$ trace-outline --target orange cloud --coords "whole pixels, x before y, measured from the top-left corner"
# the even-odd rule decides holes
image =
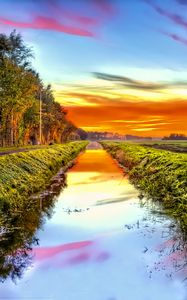
[[[80,127],[91,130],[104,131],[113,131],[125,134],[132,134],[136,131],[141,133],[142,136],[148,135],[155,136],[162,136],[174,132],[187,134],[186,114],[187,112],[187,101],[185,101],[178,99],[171,101],[155,102],[149,101],[135,102],[131,102],[127,100],[121,101],[122,100],[116,101],[111,105],[107,105],[107,100],[102,102],[100,98],[100,104],[92,107],[88,106],[76,106],[68,108],[69,114],[69,118],[74,121],[75,124]],[[146,123],[146,126],[141,126]]]
[[[186,116],[187,108],[187,98],[186,81],[156,82],[148,82],[135,80],[128,77],[113,75],[105,73],[93,73],[96,78],[92,84],[83,84],[68,86],[59,86],[56,92],[57,100],[67,107],[69,111],[69,117],[78,126],[88,131],[107,131],[118,132],[124,134],[130,134],[139,133],[143,136],[162,136],[174,132],[187,134]],[[102,83],[104,80],[104,86]]]

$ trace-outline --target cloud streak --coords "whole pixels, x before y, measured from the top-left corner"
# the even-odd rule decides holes
[[[28,28],[33,29],[48,30],[62,32],[73,35],[84,36],[90,37],[94,37],[96,35],[90,31],[82,29],[78,27],[63,25],[57,21],[52,18],[41,16],[37,16],[31,21],[33,22],[23,22],[15,21],[0,17],[0,23],[14,27],[19,28]]]
[[[34,248],[32,252],[34,255],[36,260],[43,260],[48,259],[57,255],[64,252],[76,250],[87,247],[94,244],[94,242],[90,240],[86,241],[73,242],[68,244],[64,244],[56,246],[50,247],[38,248]]]
[[[187,0],[177,0],[175,1],[182,5],[187,5]]]
[[[149,0],[145,0],[145,2],[149,4],[157,13],[167,18],[176,24],[179,25],[184,26],[182,27],[187,28],[187,20],[185,19],[180,15],[171,13],[168,11],[155,4],[153,1]]]
[[[159,83],[140,81],[129,78],[130,77],[111,75],[113,74],[101,73],[96,72],[92,74],[95,76],[93,77],[95,77],[102,80],[111,81],[115,83],[116,84],[130,88],[135,89],[149,91],[155,91],[173,87],[178,87],[185,86],[187,85],[187,81],[179,81]]]
[[[69,9],[68,9],[60,4],[59,6],[59,2],[56,0],[48,0],[44,3],[46,3],[46,8],[48,13],[51,14],[51,13],[53,14],[55,18],[60,18],[71,21],[71,22],[76,23],[82,26],[94,26],[99,24],[99,20],[100,19],[89,16],[84,15]]]
[[[116,7],[112,4],[110,0],[92,0],[92,1],[95,6],[96,7],[103,13],[108,16],[111,16],[116,15],[117,11]]]
[[[91,0],[88,7],[84,8],[88,10],[83,14],[82,14],[71,8],[68,9],[61,4],[56,0],[46,0],[45,3],[44,11],[39,14],[36,12],[29,12],[29,21],[25,21],[7,18],[0,14],[0,24],[10,26],[15,28],[19,28],[41,30],[47,30],[61,32],[68,34],[73,35],[88,37],[97,37],[97,32],[105,21],[106,17],[111,17],[114,11],[114,7],[109,1],[105,0],[101,0],[99,1],[95,0]],[[95,8],[95,12],[92,17],[89,13],[93,14],[90,4]],[[38,9],[35,10],[38,11]]]
[[[187,29],[187,19],[186,19],[182,16],[178,14],[174,14],[154,3],[154,1],[150,0],[144,0],[147,4],[151,6],[158,14],[168,19],[177,25]],[[160,32],[173,40],[177,42],[181,43],[186,46],[187,46],[187,39],[183,38],[183,37],[173,33],[166,32],[162,30],[160,30]],[[175,0],[180,4],[187,5],[187,0]]]
[[[180,35],[170,33],[163,31],[161,31],[161,33],[169,37],[175,41],[179,42],[185,45],[186,47],[187,45],[187,39],[184,38],[179,36]]]

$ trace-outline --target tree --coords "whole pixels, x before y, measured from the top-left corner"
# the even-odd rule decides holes
[[[42,104],[42,143],[59,142],[68,140],[68,136],[78,129],[72,123],[67,120],[66,116],[67,112],[62,108],[60,104],[55,101],[51,85],[45,87],[39,75],[32,67],[31,63],[32,53],[31,49],[26,46],[20,34],[19,35],[14,30],[10,35],[0,34],[0,145],[5,146],[20,145],[28,143],[37,143],[39,136],[39,125],[40,121],[39,117],[40,107],[39,102],[41,96]]]
[[[9,36],[7,36],[4,34],[0,34],[0,61],[1,63],[5,60],[7,59],[13,63],[14,65],[21,66],[25,68],[29,68],[30,64],[30,59],[33,57],[32,52],[30,48],[26,46],[20,34],[15,31],[11,32]]]
[[[186,140],[187,138],[184,134],[181,134],[173,133],[168,136],[166,136],[162,139],[165,140]]]
[[[10,145],[17,144],[14,142],[19,140],[19,124],[26,110],[32,107],[38,87],[38,83],[37,79],[31,72],[26,70],[22,67],[15,65],[6,58],[3,63],[3,67],[0,70],[0,84],[1,114],[2,116],[1,127],[2,125],[1,132],[3,143]]]
[[[88,133],[82,129],[80,128],[78,128],[76,132],[79,136],[81,140],[86,140],[88,137]]]

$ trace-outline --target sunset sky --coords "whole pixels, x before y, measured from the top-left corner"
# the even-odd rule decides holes
[[[22,34],[24,39],[33,49],[35,57],[33,64],[43,79],[45,83],[51,83],[57,100],[68,109],[69,118],[78,126],[86,130],[119,132],[125,134],[160,137],[174,132],[187,134],[187,4],[187,0],[70,0],[0,0],[0,33],[9,33],[15,28]]]

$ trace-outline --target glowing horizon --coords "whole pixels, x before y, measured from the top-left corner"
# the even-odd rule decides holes
[[[108,131],[135,135],[159,137],[173,133],[182,133],[187,135],[186,115],[187,109],[187,65],[186,58],[187,42],[185,35],[187,20],[186,2],[177,0],[165,0],[136,0],[132,1],[114,0],[67,1],[57,0],[28,0],[23,4],[23,0],[2,0],[0,4],[0,27],[2,33],[8,33],[15,29],[22,34],[28,45],[32,47],[35,57],[33,61],[34,66],[46,83],[52,84],[56,100],[68,109],[68,118],[77,126],[86,130]],[[154,120],[157,115],[160,119]]]
[[[92,85],[80,84],[78,87],[74,86],[63,86],[63,88],[59,86],[55,91],[56,99],[64,106],[68,109],[68,115],[70,119],[74,121],[76,125],[87,131],[102,131],[117,132],[121,134],[130,134],[134,135],[160,137],[174,132],[187,134],[186,118],[187,104],[185,92],[183,94],[184,88],[178,88],[179,94],[173,92],[178,90],[177,88],[172,86],[163,90],[151,91],[139,91],[131,89],[124,89],[110,85],[102,87],[102,86],[95,87]],[[149,97],[152,93],[154,97]]]

